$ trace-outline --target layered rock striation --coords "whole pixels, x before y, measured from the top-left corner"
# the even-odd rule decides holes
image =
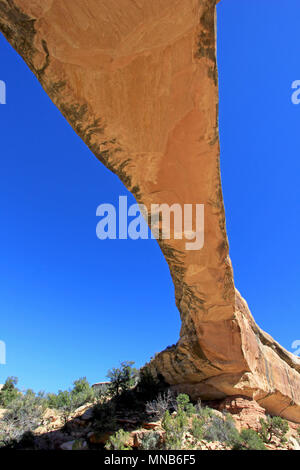
[[[179,342],[175,346],[160,353],[148,366],[154,373],[163,375],[167,382],[195,397],[210,399],[239,395],[253,398],[270,412],[300,423],[300,360],[285,350],[255,324],[246,303],[235,289],[227,239],[220,175],[220,155],[218,125],[218,83],[216,59],[215,0],[0,0],[0,30],[29,66],[47,93],[77,133],[100,161],[118,176],[139,202],[150,208],[151,204],[205,204],[205,242],[202,250],[186,251],[184,239],[159,240],[160,247],[168,263],[175,288],[175,295],[182,322]]]

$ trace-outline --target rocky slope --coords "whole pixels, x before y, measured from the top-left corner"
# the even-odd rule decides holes
[[[125,408],[118,411],[116,417],[116,427],[103,431],[99,430],[99,424],[96,417],[95,405],[91,403],[82,406],[72,413],[66,422],[61,411],[48,408],[44,414],[39,427],[34,430],[32,441],[20,443],[17,449],[54,450],[103,450],[110,437],[115,434],[117,428],[125,430],[128,434],[128,446],[136,450],[143,450],[142,443],[145,436],[154,432],[159,435],[158,447],[164,445],[166,434],[162,424],[162,419],[151,420],[149,416],[143,415],[140,410],[129,410]],[[253,400],[242,397],[236,397],[210,403],[214,408],[210,408],[212,415],[224,420],[227,412],[233,417],[236,428],[240,431],[244,429],[251,429],[258,432],[261,427],[260,419],[266,420],[266,411]],[[300,441],[297,425],[290,422],[284,443],[275,436],[265,445],[265,450],[300,450]],[[202,438],[198,439],[188,430],[182,444],[182,449],[207,450],[231,450],[230,446],[224,442]],[[6,411],[0,408],[0,420]]]
[[[300,360],[286,351],[255,324],[246,303],[235,289],[231,264],[229,257],[220,177],[218,119],[218,84],[216,60],[215,0],[91,0],[0,0],[0,30],[24,59],[51,98],[78,134],[101,162],[117,175],[140,202],[149,207],[154,203],[205,204],[205,242],[202,251],[186,251],[184,240],[160,240],[161,249],[169,265],[175,288],[176,303],[180,312],[182,323],[180,338],[176,346],[159,354],[149,366],[153,372],[162,374],[169,383],[195,397],[220,398],[230,395],[251,396],[270,412],[300,423]]]

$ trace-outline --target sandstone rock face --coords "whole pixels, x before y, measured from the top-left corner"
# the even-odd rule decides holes
[[[153,203],[205,204],[205,242],[202,250],[186,251],[184,239],[159,240],[160,246],[169,265],[175,288],[176,303],[181,315],[182,327],[178,344],[160,353],[149,366],[154,373],[161,373],[169,383],[195,397],[220,398],[230,395],[242,395],[252,397],[270,412],[300,422],[300,361],[257,327],[244,300],[235,289],[225,226],[225,217],[220,178],[218,120],[218,88],[216,58],[215,0],[0,0],[0,30],[24,59],[51,98],[75,130],[101,162],[118,175],[137,200],[149,207]]]
[[[266,413],[265,409],[260,406],[256,401],[249,398],[241,397],[227,397],[226,399],[222,400],[218,407],[219,411],[230,413],[233,417],[235,421],[237,428],[240,430],[249,428],[258,431],[261,427],[260,423],[260,419],[266,420]]]

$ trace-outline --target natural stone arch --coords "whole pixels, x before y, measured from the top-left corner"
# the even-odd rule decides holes
[[[0,0],[0,29],[33,71],[52,100],[98,159],[119,177],[140,203],[148,207],[153,203],[205,203],[205,245],[201,251],[186,251],[183,240],[160,240],[160,246],[169,266],[175,288],[176,303],[181,315],[182,327],[178,344],[159,354],[149,366],[153,373],[161,373],[169,383],[189,392],[193,397],[215,398],[240,394],[253,397],[271,412],[300,422],[300,360],[285,350],[255,324],[246,303],[235,289],[225,226],[225,217],[220,177],[218,119],[218,86],[215,47],[215,0],[89,0]]]

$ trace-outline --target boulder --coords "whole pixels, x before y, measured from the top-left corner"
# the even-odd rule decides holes
[[[84,421],[88,421],[92,420],[94,415],[94,411],[92,407],[90,408],[88,408],[80,417],[80,419]]]
[[[239,430],[246,428],[250,428],[256,430],[260,429],[260,419],[266,419],[266,410],[259,405],[256,401],[251,399],[247,397],[229,397],[220,402],[218,407],[219,411],[224,412],[230,413],[233,417]]]

